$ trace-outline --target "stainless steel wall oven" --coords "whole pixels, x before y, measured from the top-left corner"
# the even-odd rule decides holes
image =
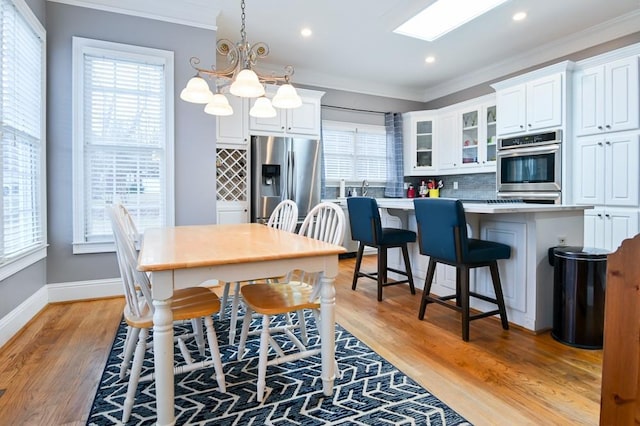
[[[499,198],[513,198],[546,203],[560,203],[562,187],[562,130],[504,138],[498,139],[497,168],[497,189]]]

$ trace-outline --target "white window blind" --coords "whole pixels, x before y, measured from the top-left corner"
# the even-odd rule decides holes
[[[3,190],[2,205],[2,228],[0,238],[0,265],[6,264],[35,251],[46,248],[44,158],[45,143],[44,138],[44,69],[45,35],[44,30],[23,1],[0,0],[1,52],[0,58],[2,70],[0,117],[2,172],[0,178]]]
[[[81,209],[76,227],[79,231],[74,243],[100,243],[112,241],[112,229],[106,213],[106,206],[115,203],[123,203],[131,213],[140,232],[149,227],[165,226],[169,221],[169,176],[168,153],[171,149],[168,136],[167,64],[164,58],[89,46],[84,46],[76,52],[82,56],[76,59],[82,74],[79,101],[79,117],[77,140],[75,147],[78,164],[81,188],[75,194],[82,200],[75,205]],[[102,251],[95,248],[75,251]],[[80,44],[86,39],[73,39]]]
[[[384,126],[365,126],[349,123],[323,122],[322,138],[323,142],[325,177],[328,183],[335,183],[342,179],[349,181],[360,181],[365,179],[371,182],[385,182],[387,178],[386,174],[387,166],[386,136]]]

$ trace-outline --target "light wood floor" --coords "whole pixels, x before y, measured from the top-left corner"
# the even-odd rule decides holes
[[[555,342],[548,333],[536,336],[518,329],[503,332],[498,320],[491,318],[471,322],[471,342],[465,343],[461,340],[458,314],[443,307],[430,305],[424,321],[417,320],[420,292],[413,297],[404,285],[384,288],[384,301],[376,302],[375,282],[361,278],[356,292],[350,290],[354,259],[341,260],[337,289],[337,322],[476,425],[591,425],[598,424],[602,351],[580,350]],[[105,300],[50,305],[17,336],[0,350],[0,425],[42,425],[85,424],[102,371],[122,313],[123,299]],[[373,270],[375,257],[366,260],[367,270]]]

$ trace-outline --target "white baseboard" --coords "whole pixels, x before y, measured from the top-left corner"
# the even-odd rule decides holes
[[[9,313],[0,319],[0,348],[12,338],[16,334],[34,317],[48,304],[48,295],[46,285],[39,289],[39,290]]]
[[[123,288],[120,278],[50,284],[44,286],[5,316],[0,319],[0,348],[16,334],[49,303],[96,299],[123,295]]]
[[[46,285],[48,292],[48,302],[53,303],[71,301],[96,299],[123,295],[123,288],[121,278],[113,278],[107,279],[50,284]]]

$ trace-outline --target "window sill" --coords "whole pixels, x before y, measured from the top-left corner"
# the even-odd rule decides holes
[[[98,242],[90,243],[84,242],[82,243],[73,243],[73,254],[83,254],[102,253],[106,253],[115,252],[115,244],[112,242]]]
[[[6,264],[0,267],[0,281],[5,279],[21,271],[43,259],[47,257],[47,245],[42,247],[34,250],[17,259],[13,260]]]

